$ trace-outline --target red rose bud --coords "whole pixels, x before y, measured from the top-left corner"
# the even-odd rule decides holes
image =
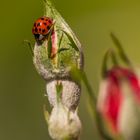
[[[112,132],[115,132],[115,134],[121,134],[125,137],[124,138],[132,140],[133,139],[137,139],[138,137],[137,133],[140,129],[140,102],[140,86],[139,81],[137,76],[132,70],[125,68],[117,67],[115,67],[110,70],[108,70],[105,79],[101,82],[100,87],[98,103],[98,109],[101,114],[105,119],[111,127]]]

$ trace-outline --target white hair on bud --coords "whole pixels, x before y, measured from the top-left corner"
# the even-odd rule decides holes
[[[80,98],[81,93],[81,89],[79,85],[76,83],[72,81],[66,80],[59,80],[59,83],[60,82],[61,82],[63,87],[62,90],[61,101],[63,105],[64,105],[71,110],[75,110],[77,108]],[[52,106],[55,106],[57,102],[57,98],[55,97],[57,97],[56,84],[57,84],[58,80],[53,80],[55,81],[52,81],[48,83],[47,82],[46,89],[49,101]]]

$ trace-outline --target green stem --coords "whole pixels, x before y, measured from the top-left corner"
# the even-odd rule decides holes
[[[85,72],[82,72],[82,80],[86,87],[89,94],[89,95],[96,106],[96,100],[97,102],[96,97],[94,91],[92,89],[92,87],[91,87]]]
[[[97,112],[96,104],[97,100],[95,94],[95,93],[92,88],[89,82],[85,72],[83,72],[81,76],[82,78],[82,80],[86,87],[88,92],[88,95],[89,103],[92,109],[92,112],[96,120],[98,130],[101,136],[106,140],[113,140],[105,131],[103,127],[103,122],[101,117],[98,111]]]

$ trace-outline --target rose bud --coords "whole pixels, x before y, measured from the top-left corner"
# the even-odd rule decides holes
[[[103,80],[100,85],[98,101],[97,108],[100,113],[104,119],[107,123],[109,127],[108,126],[109,129],[115,137],[120,135],[124,137],[125,139],[130,140],[136,140],[140,139],[139,130],[140,132],[140,84],[138,78],[138,77],[131,69],[127,68],[117,67],[113,67],[113,68],[107,71],[105,76]]]

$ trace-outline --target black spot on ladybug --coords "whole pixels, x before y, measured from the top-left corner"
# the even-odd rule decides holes
[[[39,28],[39,31],[41,31],[41,28]]]
[[[38,32],[38,30],[39,29],[35,28],[35,32]]]
[[[50,28],[50,26],[47,26],[48,31]]]
[[[43,34],[45,31],[45,29],[43,29],[42,32]]]
[[[48,25],[44,22],[43,23],[44,25]]]
[[[37,23],[37,26],[40,26],[40,23]]]
[[[44,20],[44,18],[41,18],[41,20]]]
[[[47,21],[50,23],[52,23],[52,21],[50,20]]]
[[[34,28],[36,25],[36,23],[34,23]]]

